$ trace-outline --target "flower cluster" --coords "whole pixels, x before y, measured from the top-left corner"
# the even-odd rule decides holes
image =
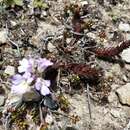
[[[43,77],[38,76],[37,73],[43,73],[45,69],[49,66],[53,65],[53,63],[49,60],[48,60],[45,58],[36,58],[38,59],[32,58],[25,58],[20,61],[19,62],[18,70],[18,74],[15,75],[11,77],[12,86],[11,87],[11,92],[17,94],[21,95],[22,94],[23,94],[28,91],[33,87],[34,88],[38,91],[43,95],[45,96],[46,95],[50,94],[50,92],[49,88],[51,84],[50,80],[45,80],[41,78]],[[36,81],[35,82],[33,86],[31,85],[32,81]]]

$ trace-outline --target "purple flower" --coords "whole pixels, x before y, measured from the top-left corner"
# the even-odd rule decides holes
[[[11,79],[12,84],[17,85],[21,83],[24,79],[20,74],[15,74],[17,75],[14,75]]]
[[[31,73],[30,72],[26,72],[23,74],[23,78],[27,79],[31,77]]]
[[[53,65],[53,61],[52,63],[51,61],[46,59],[47,58],[39,58],[37,61],[37,67],[39,72],[43,72],[47,67]]]
[[[35,81],[35,75],[33,75],[29,72],[25,72],[23,75],[23,77],[27,82],[29,85],[34,79]]]
[[[44,86],[42,86],[41,91],[40,91],[43,96],[50,94],[50,91],[48,87]]]
[[[47,58],[40,58],[36,60],[31,58],[27,59],[25,58],[20,61],[19,62],[20,66],[18,67],[18,71],[19,73],[26,72],[33,72],[34,68],[36,68],[36,64],[37,66],[37,68],[39,72],[43,72],[48,66],[53,65],[53,61],[52,63],[51,61],[46,59]]]
[[[40,78],[37,78],[35,85],[36,90],[40,91],[41,94],[45,96],[46,95],[50,94],[50,91],[48,87],[51,85],[50,80],[44,80]]]
[[[42,81],[41,78],[37,78],[35,85],[36,90],[38,90],[39,91],[42,85]]]
[[[35,78],[35,76],[32,76],[31,73],[27,72],[26,72],[22,75],[18,74],[14,75],[11,79],[12,83],[11,90],[12,93],[21,94],[25,93],[26,92],[30,89],[30,85],[29,85]]]
[[[30,90],[30,86],[28,84],[24,79],[20,84],[14,85],[11,86],[11,93],[19,94],[19,95],[23,94],[28,91]]]
[[[20,73],[28,71],[28,72],[32,72],[33,71],[34,63],[35,65],[34,61],[35,60],[31,58],[29,59],[24,59],[26,58],[22,59],[23,60],[19,61],[20,66],[18,68],[18,72]]]
[[[51,84],[50,80],[44,80],[41,78],[40,77],[38,78],[37,79],[36,78],[35,74],[34,74],[36,70],[35,71],[36,67],[39,72],[42,72],[49,66],[54,64],[49,60],[48,60],[45,58],[33,59],[31,58],[27,59],[25,58],[20,61],[19,62],[20,66],[18,67],[18,71],[19,73],[23,73],[23,75],[18,74],[14,75],[11,79],[12,84],[11,88],[11,92],[19,94],[22,94],[26,92],[31,88],[30,83],[32,83],[32,81],[36,79],[37,80],[36,81],[36,84],[35,82],[34,88],[39,91],[42,95],[46,95],[51,93],[49,89],[49,87]]]

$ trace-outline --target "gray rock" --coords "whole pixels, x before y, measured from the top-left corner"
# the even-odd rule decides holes
[[[112,102],[117,101],[117,94],[116,96],[115,92],[111,92],[109,96],[108,97],[108,102],[110,103],[114,103]]]
[[[125,130],[129,130],[130,128],[130,119],[127,125],[124,129]]]
[[[5,98],[2,94],[0,97],[0,106],[3,106],[5,102]]]
[[[5,105],[3,112],[6,112],[8,108],[14,108],[12,107],[16,108],[19,108],[21,106],[22,102],[22,97],[19,95],[15,95],[11,93],[10,94],[9,92],[8,97],[6,101],[4,107]]]
[[[47,116],[45,118],[46,123],[50,124],[50,125],[54,122],[53,119],[52,115],[47,114]]]
[[[4,106],[1,106],[0,108],[0,112],[3,112],[4,108]]]
[[[17,22],[12,20],[10,20],[10,22],[13,27],[17,25]]]
[[[114,109],[113,108],[110,112],[113,117],[116,118],[120,118],[120,111],[118,111]]]
[[[34,101],[39,101],[41,98],[40,94],[36,91],[33,89],[31,89],[31,90],[23,94],[23,95],[22,97],[23,101],[27,102],[32,101],[36,102]]]
[[[56,54],[57,50],[56,47],[51,43],[49,41],[48,46],[48,50],[51,52],[55,52]]]
[[[4,29],[0,31],[0,43],[4,43],[7,42],[7,31],[8,30]]]
[[[120,85],[113,83],[111,86],[111,87],[113,91],[117,90],[118,87],[119,89]]]
[[[128,80],[126,75],[123,75],[122,78],[124,82],[127,82]]]
[[[46,13],[48,12],[43,10],[41,14],[41,18],[46,17],[47,17],[48,14]]]
[[[87,33],[87,36],[91,38],[96,39],[96,34],[95,34],[91,32]]]
[[[121,53],[121,55],[122,59],[130,63],[130,48],[126,49]]]
[[[127,84],[116,90],[116,92],[118,95],[119,99],[121,103],[126,105],[130,105],[130,83],[127,83]]]
[[[130,40],[130,33],[126,33],[125,38],[127,39],[125,40]]]
[[[130,65],[128,64],[126,64],[125,67],[127,70],[130,70]]]
[[[5,70],[4,73],[10,75],[11,76],[15,74],[15,67],[11,66],[8,65]]]
[[[126,23],[121,22],[119,25],[119,30],[126,32],[130,31],[130,25]]]

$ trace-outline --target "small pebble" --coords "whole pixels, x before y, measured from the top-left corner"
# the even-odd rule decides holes
[[[2,43],[6,43],[7,41],[7,31],[8,30],[4,29],[0,31],[0,45]]]
[[[5,102],[5,97],[1,95],[0,98],[0,106],[3,106]]]
[[[87,5],[88,5],[88,2],[85,0],[86,1],[81,1],[80,3],[82,6]]]
[[[120,102],[125,105],[130,105],[130,83],[127,83],[127,84],[116,90],[116,92],[118,95]]]
[[[44,16],[42,17],[47,17],[47,15],[48,15],[46,11],[42,11],[41,17]]]
[[[22,100],[26,102],[28,102],[32,101],[36,102],[40,101],[41,97],[39,93],[33,89],[31,89],[31,90],[24,93],[22,97]]]
[[[125,36],[126,40],[130,40],[130,34],[128,32]]]
[[[122,59],[125,60],[125,61],[130,63],[130,48],[126,49],[121,53],[121,55]]]
[[[121,22],[119,25],[119,30],[127,32],[130,31],[130,25],[126,23]]]
[[[57,52],[56,48],[53,44],[49,42],[48,45],[48,50],[51,52]]]
[[[15,68],[12,66],[7,66],[4,72],[6,74],[10,75],[11,76],[15,74]]]
[[[45,119],[46,123],[51,124],[53,123],[53,117],[50,115],[48,113]]]
[[[16,26],[18,24],[16,22],[11,20],[10,22],[12,26]]]

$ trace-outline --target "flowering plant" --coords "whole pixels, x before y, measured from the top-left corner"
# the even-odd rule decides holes
[[[45,58],[23,58],[20,62],[19,60],[18,72],[19,73],[11,77],[11,81],[12,85],[11,88],[11,92],[17,94],[21,95],[28,91],[33,87],[34,88],[42,94],[40,95],[47,95],[51,93],[49,89],[49,88],[51,84],[50,80],[45,80],[41,78],[43,77],[40,77],[40,74],[44,72],[45,69],[49,66],[53,65],[53,63],[49,60]],[[32,85],[31,86],[32,81],[34,81],[36,82]]]

